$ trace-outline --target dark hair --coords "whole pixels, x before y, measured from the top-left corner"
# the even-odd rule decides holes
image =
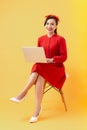
[[[58,20],[53,16],[48,16],[45,21],[44,23],[44,27],[49,19],[54,19],[56,23],[57,26],[58,24]],[[54,32],[55,32],[56,35],[57,33],[57,27]]]

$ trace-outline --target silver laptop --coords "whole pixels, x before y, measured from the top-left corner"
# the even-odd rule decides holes
[[[23,52],[25,60],[27,61],[25,62],[33,62],[42,63],[46,63],[46,59],[45,54],[43,47],[22,47]]]

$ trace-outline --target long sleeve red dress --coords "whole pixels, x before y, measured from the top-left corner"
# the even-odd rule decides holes
[[[67,58],[67,51],[65,38],[62,37],[62,36],[55,34],[53,36],[49,38],[47,35],[44,35],[38,38],[38,45],[39,47],[43,47],[45,52],[46,58],[53,58],[53,63],[35,63],[32,68],[31,72],[36,72],[40,75],[49,83],[54,87],[57,87],[55,88],[61,89],[66,78],[65,67],[63,63]]]

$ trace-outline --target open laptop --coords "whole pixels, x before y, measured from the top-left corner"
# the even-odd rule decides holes
[[[42,63],[46,63],[46,59],[43,47],[22,47],[23,52],[26,62],[33,62]]]

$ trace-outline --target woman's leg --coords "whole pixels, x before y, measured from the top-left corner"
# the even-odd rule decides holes
[[[35,89],[36,102],[36,106],[35,111],[33,115],[35,117],[37,117],[39,114],[41,107],[41,103],[43,95],[45,83],[45,79],[41,76],[39,75],[36,82]]]
[[[18,96],[16,96],[16,99],[20,100],[26,95],[28,91],[36,81],[38,76],[38,73],[37,72],[33,72],[30,76],[30,77],[27,83],[24,88],[21,92],[21,93],[18,94]]]

